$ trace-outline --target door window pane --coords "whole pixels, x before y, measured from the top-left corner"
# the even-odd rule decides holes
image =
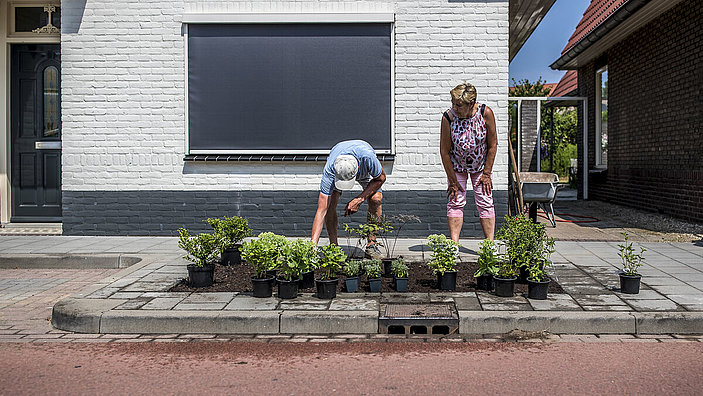
[[[31,32],[36,29],[46,26],[49,22],[49,13],[45,11],[43,6],[41,7],[15,7],[15,32]],[[51,24],[60,29],[61,25],[61,16],[60,7],[55,7],[55,11],[51,13]]]
[[[597,104],[596,121],[597,132],[596,135],[597,165],[602,166],[607,166],[608,140],[608,71],[606,66],[597,72],[597,81],[598,85],[596,95]]]
[[[58,69],[54,66],[49,66],[44,70],[43,77],[43,85],[44,123],[43,135],[46,137],[58,137],[59,135],[60,122],[59,107],[59,92]]]

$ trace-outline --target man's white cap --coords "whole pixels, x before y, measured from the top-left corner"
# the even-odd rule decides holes
[[[335,177],[335,188],[341,191],[351,190],[355,184],[356,180],[356,175],[358,171],[358,163],[356,158],[352,155],[344,154],[345,155],[340,155],[336,158],[334,163]]]

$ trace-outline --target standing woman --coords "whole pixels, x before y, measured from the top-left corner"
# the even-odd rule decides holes
[[[495,214],[492,192],[492,169],[497,149],[497,135],[494,114],[490,108],[476,101],[477,94],[474,85],[466,83],[457,86],[450,91],[452,107],[444,112],[441,122],[440,154],[448,181],[447,196],[448,200],[447,209],[448,224],[451,240],[458,241],[463,223],[463,210],[466,203],[467,180],[470,178],[474,193],[474,197],[484,235],[488,239],[494,240]]]

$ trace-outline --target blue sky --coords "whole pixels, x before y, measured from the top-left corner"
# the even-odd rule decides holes
[[[512,86],[512,79],[518,81],[525,78],[531,81],[535,81],[540,77],[548,83],[558,83],[565,71],[553,70],[548,66],[559,57],[564,47],[589,4],[591,0],[557,0],[550,10],[510,64],[509,69],[510,85]]]

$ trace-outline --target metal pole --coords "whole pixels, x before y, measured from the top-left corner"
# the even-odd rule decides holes
[[[551,106],[550,109],[550,172],[555,173],[556,173],[553,165],[554,143],[554,121],[553,117],[554,111],[554,106]]]
[[[588,200],[588,176],[589,172],[588,157],[588,110],[587,100],[589,99],[583,99],[583,105],[584,109],[583,122],[584,126],[583,137],[583,156],[584,160],[582,165],[583,169],[583,196],[584,200]]]
[[[518,100],[517,107],[517,120],[516,141],[517,145],[516,150],[517,148],[517,171],[519,172],[521,169],[521,159],[522,155],[521,148],[521,118],[521,106],[522,100]]]

